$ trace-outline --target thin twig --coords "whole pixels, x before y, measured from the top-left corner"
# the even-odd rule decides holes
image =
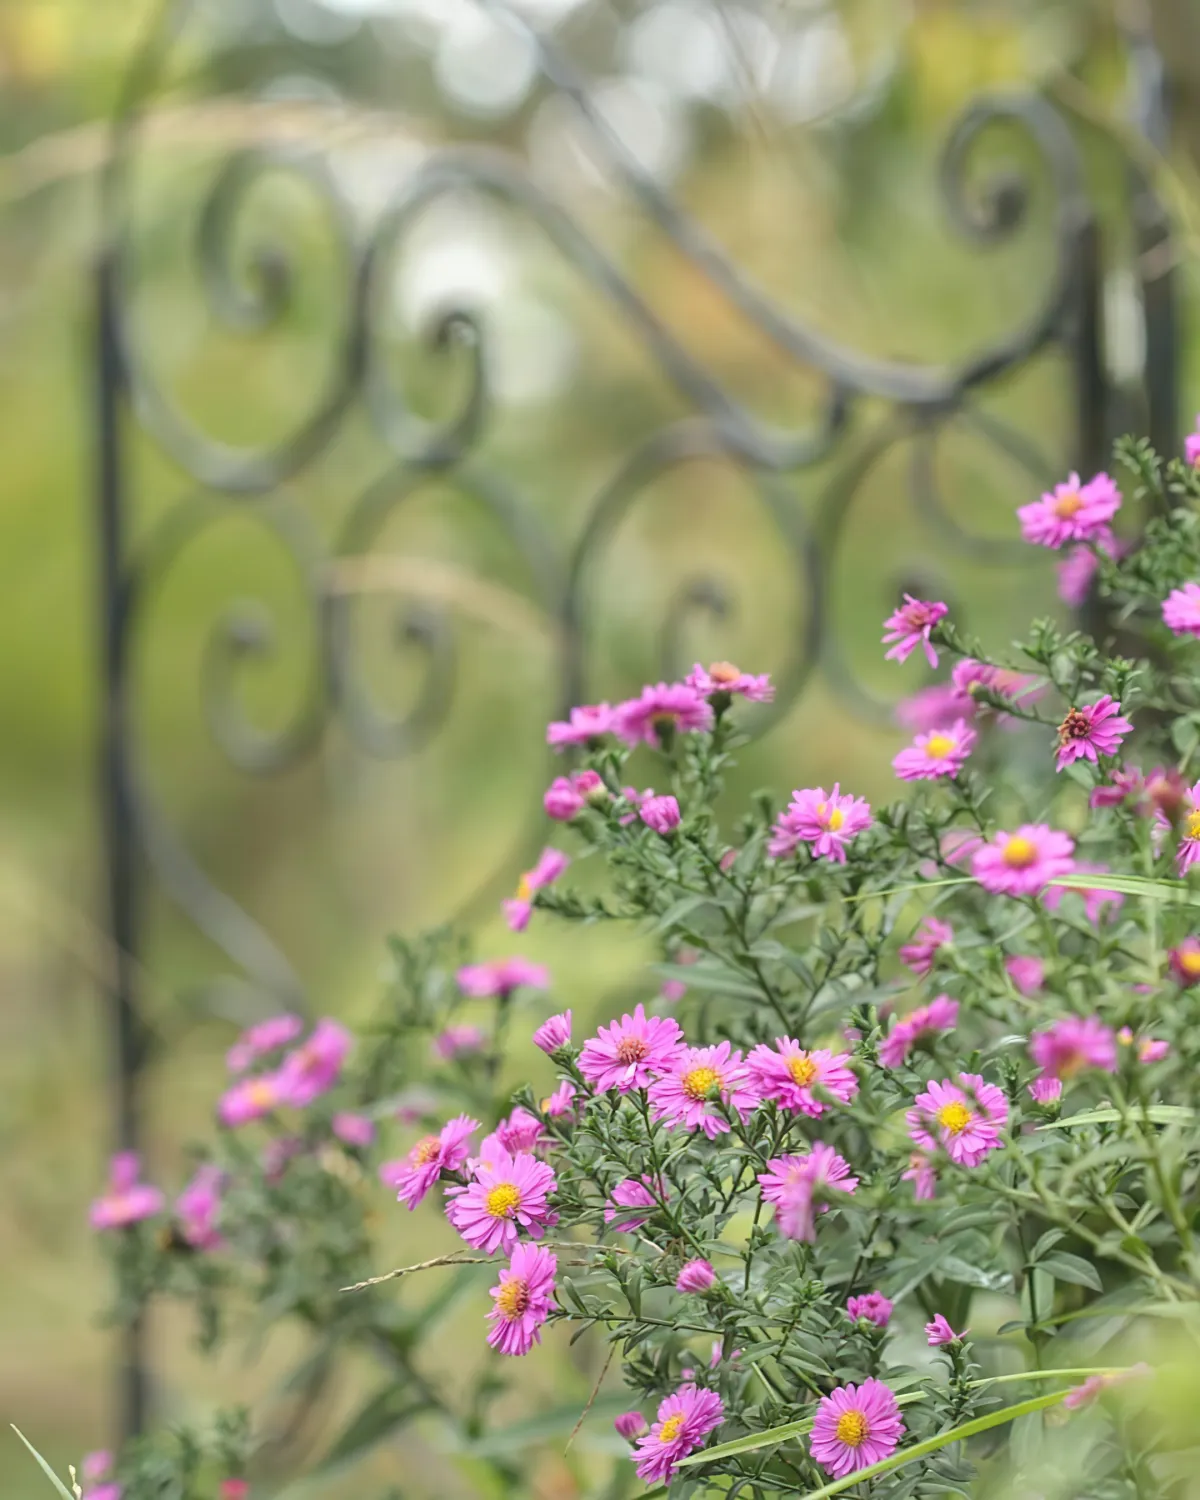
[[[458,1253],[431,1258],[423,1262],[395,1269],[352,1285],[340,1288],[341,1292],[354,1292],[373,1286],[416,1272],[428,1269],[453,1265],[486,1264],[492,1262],[492,1256],[466,1257]]]
[[[615,1342],[610,1345],[608,1355],[592,1389],[586,1404],[570,1434],[564,1448],[564,1457],[566,1456],[597,1398],[601,1386],[608,1372],[616,1351],[616,1346]]]

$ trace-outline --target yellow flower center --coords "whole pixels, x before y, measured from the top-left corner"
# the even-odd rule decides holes
[[[430,1135],[423,1138],[413,1147],[410,1156],[412,1163],[418,1166],[428,1164],[437,1158],[441,1148],[441,1142],[437,1136]]]
[[[552,1103],[552,1096],[548,1096],[543,1098],[540,1104],[540,1109],[543,1114],[548,1113],[549,1110]]]
[[[513,1277],[502,1283],[495,1299],[496,1308],[507,1321],[514,1321],[520,1318],[528,1308],[530,1299],[529,1288],[524,1278]]]
[[[1037,847],[1030,839],[1018,835],[1009,838],[1003,851],[1003,862],[1010,867],[1021,869],[1030,867],[1037,860]]]
[[[694,1101],[702,1101],[714,1087],[720,1087],[722,1083],[721,1075],[712,1067],[700,1067],[685,1074],[682,1079],[682,1088],[686,1095]]]
[[[1054,502],[1053,507],[1055,515],[1062,519],[1068,519],[1074,516],[1083,506],[1083,499],[1079,491],[1070,491],[1057,497]]]
[[[723,685],[728,685],[736,682],[741,675],[740,669],[735,665],[725,661],[712,663],[709,670],[709,676],[713,681]]]
[[[826,820],[826,825],[830,831],[836,832],[843,826],[845,819],[844,812],[839,808],[835,808],[829,814]]]
[[[252,1081],[249,1086],[247,1092],[250,1101],[254,1107],[264,1109],[273,1107],[277,1101],[276,1089],[274,1084],[264,1079]]]
[[[661,1425],[659,1433],[659,1441],[665,1444],[672,1442],[677,1438],[684,1423],[684,1414],[677,1413],[665,1420]]]
[[[941,759],[950,754],[956,748],[956,741],[950,736],[943,734],[934,734],[927,740],[925,749],[928,759]]]
[[[1188,817],[1186,823],[1186,837],[1193,839],[1200,839],[1200,810],[1191,813]]]
[[[519,901],[530,901],[533,894],[533,889],[530,876],[530,872],[524,872],[520,878],[516,891],[516,899]]]
[[[801,1087],[807,1087],[817,1075],[818,1070],[816,1065],[806,1053],[788,1059],[787,1064],[788,1071],[794,1082]]]
[[[521,1194],[516,1185],[509,1183],[501,1183],[491,1189],[487,1194],[485,1200],[485,1208],[488,1214],[495,1218],[506,1218],[511,1219],[521,1203]]]
[[[837,1439],[851,1448],[857,1448],[869,1437],[869,1425],[865,1414],[858,1410],[848,1410],[839,1417],[835,1430]]]
[[[939,1124],[953,1135],[958,1136],[970,1124],[974,1117],[972,1111],[960,1102],[953,1102],[941,1107],[938,1111],[936,1117]]]
[[[1200,977],[1200,949],[1193,949],[1189,950],[1180,950],[1177,955],[1177,961],[1179,966],[1188,977]]]

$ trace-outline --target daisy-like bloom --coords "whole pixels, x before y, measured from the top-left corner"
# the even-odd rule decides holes
[[[643,1005],[639,1004],[631,1015],[627,1013],[620,1020],[599,1028],[596,1036],[588,1040],[582,1048],[578,1061],[579,1070],[598,1093],[616,1088],[621,1092],[647,1087],[656,1074],[670,1067],[682,1044],[682,1030],[672,1017],[646,1017]]]
[[[539,1246],[518,1243],[513,1250],[508,1268],[500,1272],[498,1284],[489,1291],[495,1305],[487,1316],[491,1326],[487,1336],[488,1345],[506,1355],[523,1356],[541,1339],[541,1328],[549,1316],[558,1261],[553,1253]]]
[[[892,1314],[894,1303],[876,1289],[866,1294],[849,1298],[846,1307],[847,1314],[853,1322],[865,1320],[881,1328],[886,1327]]]
[[[888,1036],[880,1046],[879,1059],[885,1068],[898,1068],[907,1058],[912,1049],[928,1038],[953,1029],[957,1023],[960,1003],[944,994],[936,997],[929,1005],[919,1008],[894,1024]]]
[[[685,1263],[678,1274],[675,1285],[677,1290],[683,1293],[702,1293],[708,1291],[713,1285],[716,1279],[715,1272],[710,1262],[704,1259],[696,1258]]]
[[[728,662],[713,662],[706,672],[698,662],[685,680],[686,685],[708,700],[716,700],[714,706],[727,707],[733,695],[741,696],[749,701],[762,703],[774,701],[775,691],[768,674],[754,675],[741,672],[738,667]]]
[[[1200,857],[1200,782],[1196,782],[1185,794],[1177,813],[1182,812],[1182,818],[1179,824],[1179,844],[1177,852],[1177,871],[1183,876]],[[1167,814],[1160,810],[1156,813],[1156,827],[1160,837],[1170,829],[1171,823]]]
[[[1115,807],[1130,803],[1139,804],[1146,786],[1140,768],[1130,767],[1115,771],[1109,783],[1094,787],[1089,796],[1089,808],[1096,809]]]
[[[1058,1102],[1062,1098],[1063,1086],[1061,1079],[1048,1077],[1038,1077],[1028,1086],[1028,1092],[1035,1103],[1044,1106]]]
[[[613,710],[607,702],[596,705],[586,705],[572,708],[567,721],[554,721],[547,726],[546,741],[553,749],[560,750],[573,745],[598,745],[602,738],[613,730]]]
[[[542,1112],[551,1119],[558,1119],[573,1116],[575,1112],[575,1098],[578,1091],[576,1086],[571,1080],[564,1080],[552,1094],[541,1101]]]
[[[1043,986],[1045,974],[1045,964],[1041,959],[1030,955],[1015,955],[1006,959],[1004,966],[1009,978],[1019,993],[1026,997],[1030,997],[1039,992]]]
[[[631,1443],[635,1441],[640,1437],[649,1432],[650,1428],[643,1414],[639,1411],[634,1410],[620,1414],[614,1420],[614,1427],[620,1436]]]
[[[687,1130],[702,1130],[710,1140],[730,1130],[729,1121],[718,1110],[718,1102],[743,1120],[760,1101],[759,1092],[740,1052],[732,1049],[728,1040],[711,1047],[684,1047],[677,1051],[648,1090],[652,1120],[663,1122],[669,1130],[680,1124]]]
[[[297,1108],[304,1108],[335,1085],[340,1075],[343,1064],[353,1044],[352,1034],[335,1021],[326,1018],[319,1021],[307,1040],[285,1057],[279,1071],[280,1087],[288,1103]]]
[[[1171,592],[1162,604],[1162,618],[1170,630],[1177,635],[1200,636],[1200,583],[1192,581]]]
[[[89,1216],[91,1227],[97,1231],[126,1227],[158,1214],[164,1206],[164,1196],[159,1189],[140,1181],[140,1159],[135,1152],[122,1152],[113,1156],[110,1161],[108,1191],[92,1203]]]
[[[570,1045],[572,1031],[572,1011],[568,1010],[550,1017],[534,1032],[532,1038],[534,1045],[549,1055]]]
[[[349,1112],[338,1112],[333,1115],[331,1122],[332,1133],[346,1145],[365,1149],[374,1142],[376,1131],[374,1121],[365,1115]]]
[[[1084,485],[1077,473],[1072,473],[1066,483],[1043,495],[1040,501],[1018,508],[1023,538],[1028,542],[1057,550],[1070,543],[1085,542],[1108,534],[1109,525],[1122,503],[1121,494],[1111,477],[1103,472]]]
[[[217,1114],[221,1124],[234,1128],[253,1121],[273,1112],[289,1101],[285,1093],[280,1073],[276,1071],[241,1080],[226,1091],[218,1101]]]
[[[897,724],[915,734],[946,728],[965,716],[974,712],[975,705],[969,698],[964,705],[962,696],[952,683],[940,683],[925,688],[899,702],[895,707],[894,716]]]
[[[856,1191],[859,1179],[850,1175],[849,1165],[833,1148],[816,1140],[807,1154],[790,1155],[768,1161],[767,1172],[758,1174],[763,1201],[775,1205],[777,1226],[784,1237],[811,1244],[815,1239],[815,1215],[828,1211],[837,1194],[851,1194]]]
[[[1048,887],[1043,894],[1042,900],[1047,910],[1055,911],[1068,893],[1076,893],[1083,899],[1087,921],[1097,924],[1106,906],[1112,906],[1115,913],[1123,905],[1124,897],[1121,892],[1092,886],[1065,884]],[[1075,867],[1074,873],[1081,875],[1104,875],[1110,873],[1108,866],[1080,861]]]
[[[972,874],[988,892],[1018,896],[1039,894],[1051,879],[1068,874],[1074,869],[1073,853],[1074,843],[1068,835],[1043,824],[1020,826],[1015,833],[1000,832],[988,843],[977,849],[972,858]]]
[[[641,805],[639,812],[640,818],[650,829],[664,837],[674,831],[680,823],[680,811],[676,797],[669,795],[648,797]]]
[[[431,1049],[435,1057],[441,1061],[448,1062],[460,1056],[474,1054],[482,1049],[485,1039],[482,1029],[473,1024],[459,1023],[445,1027],[432,1041]]]
[[[1059,726],[1059,745],[1056,755],[1056,770],[1060,772],[1076,760],[1086,759],[1098,765],[1098,755],[1116,755],[1122,741],[1133,729],[1132,722],[1120,714],[1120,705],[1109,695],[1104,695],[1093,705],[1071,709]]]
[[[932,1157],[922,1152],[914,1152],[910,1157],[910,1165],[902,1175],[901,1180],[913,1182],[914,1199],[918,1201],[933,1201],[936,1196],[936,1173]]]
[[[500,1121],[493,1132],[482,1141],[480,1148],[480,1159],[489,1160],[497,1148],[511,1155],[521,1152],[534,1152],[551,1140],[538,1117],[518,1104],[507,1118]]]
[[[720,1426],[724,1418],[724,1405],[717,1393],[688,1384],[683,1386],[660,1402],[656,1419],[649,1432],[638,1441],[634,1455],[637,1475],[650,1484],[668,1481],[678,1461],[700,1447],[708,1434]]]
[[[812,1458],[835,1478],[841,1478],[890,1457],[906,1430],[895,1395],[886,1385],[874,1378],[869,1378],[856,1387],[852,1384],[837,1388],[819,1401],[813,1423],[810,1447]]]
[[[646,1224],[649,1216],[629,1211],[647,1209],[655,1210],[666,1197],[661,1184],[658,1198],[651,1189],[651,1179],[644,1175],[641,1179],[625,1178],[614,1187],[604,1212],[604,1220],[618,1230],[632,1233]]]
[[[918,977],[925,977],[932,971],[938,950],[953,942],[953,929],[949,924],[931,916],[924,919],[914,935],[914,941],[899,948],[899,959]]]
[[[1200,982],[1200,940],[1194,937],[1188,937],[1183,942],[1169,950],[1169,964],[1172,974],[1181,986],[1190,987]]]
[[[846,861],[845,846],[850,839],[868,827],[871,821],[871,807],[864,799],[840,794],[840,783],[836,783],[828,795],[821,787],[795,791],[788,808],[775,823],[768,849],[769,854],[776,858],[792,854],[801,842],[807,843],[814,858],[828,858],[840,864]]]
[[[910,1136],[916,1145],[927,1151],[944,1150],[955,1164],[969,1167],[977,1166],[987,1154],[1001,1146],[1001,1133],[1007,1121],[1008,1106],[1003,1092],[996,1086],[985,1082],[979,1075],[959,1073],[957,1085],[949,1080],[931,1082],[926,1090],[916,1097],[915,1104],[906,1114]]]
[[[557,1185],[553,1168],[524,1151],[513,1155],[497,1149],[487,1161],[476,1161],[470,1182],[465,1186],[454,1185],[447,1189],[447,1218],[468,1244],[489,1254],[511,1252],[522,1231],[539,1240],[546,1226],[557,1221],[546,1201]]]
[[[614,728],[619,737],[632,746],[644,742],[655,747],[667,745],[675,732],[701,732],[711,729],[713,722],[713,710],[705,698],[684,683],[661,684],[646,686],[639,697],[620,704],[614,711]]]
[[[1086,1069],[1093,1068],[1113,1073],[1117,1066],[1116,1040],[1113,1031],[1094,1016],[1083,1018],[1070,1016],[1055,1022],[1045,1030],[1034,1034],[1030,1043],[1030,1055],[1044,1075],[1068,1081]]]
[[[931,668],[937,668],[939,658],[930,640],[932,628],[949,612],[946,603],[918,600],[906,593],[904,597],[905,603],[884,621],[885,632],[881,643],[891,646],[884,659],[902,662],[920,645]]]
[[[221,1246],[222,1238],[216,1226],[221,1204],[221,1192],[224,1182],[224,1173],[211,1163],[200,1166],[176,1200],[175,1209],[183,1239],[195,1249],[205,1251],[215,1250]]]
[[[762,1098],[776,1100],[781,1107],[817,1118],[828,1108],[832,1099],[847,1105],[858,1091],[859,1083],[843,1057],[824,1049],[808,1052],[793,1038],[777,1038],[773,1048],[760,1043],[749,1054],[747,1065],[755,1088]]]
[[[925,1327],[927,1342],[931,1347],[939,1347],[961,1341],[969,1330],[965,1330],[961,1333],[956,1333],[943,1315],[939,1313]]]
[[[479,1122],[464,1114],[449,1121],[437,1135],[428,1135],[420,1139],[402,1159],[382,1164],[379,1169],[379,1176],[384,1185],[396,1190],[397,1200],[413,1210],[425,1197],[444,1171],[453,1172],[460,1170],[469,1155],[471,1135],[480,1128]]]
[[[506,999],[517,989],[523,987],[542,990],[549,988],[550,978],[548,970],[521,957],[514,956],[460,967],[455,976],[460,989],[465,994],[474,998],[497,998]]]
[[[288,1045],[304,1031],[304,1022],[300,1017],[289,1013],[285,1013],[267,1019],[248,1028],[225,1056],[228,1070],[234,1074],[243,1072],[260,1057]]]
[[[899,752],[892,762],[893,768],[899,778],[905,780],[952,778],[957,776],[976,743],[977,733],[962,719],[958,719],[952,726],[932,730],[917,736],[913,745]]]
[[[548,886],[558,879],[570,865],[570,858],[555,848],[545,848],[533,868],[523,873],[519,881],[514,897],[501,902],[501,906],[507,925],[511,931],[520,932],[527,928],[533,909],[533,896],[538,890]]]

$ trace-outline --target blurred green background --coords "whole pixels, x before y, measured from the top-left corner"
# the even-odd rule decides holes
[[[274,649],[239,658],[229,696],[252,725],[277,728],[296,712],[315,670],[313,597],[270,523],[304,517],[314,557],[329,556],[358,497],[390,467],[387,450],[360,403],[314,462],[267,499],[224,502],[147,591],[134,648],[134,719],[141,772],[166,821],[206,872],[287,954],[317,1009],[355,1020],[375,1002],[386,932],[411,931],[467,909],[483,953],[520,949],[553,965],[559,995],[584,1015],[633,974],[645,951],[592,934],[568,944],[544,921],[518,944],[497,922],[495,900],[537,838],[545,720],[558,707],[560,635],[527,548],[471,490],[501,484],[558,578],[603,486],[639,442],[689,411],[633,329],[526,214],[465,191],[439,199],[383,257],[370,319],[373,355],[415,420],[444,418],[463,389],[462,357],[431,352],[421,335],[447,305],[478,310],[495,401],[466,478],[410,481],[370,543],[375,579],[355,608],[354,670],[381,710],[402,716],[421,695],[427,658],[396,626],[414,608],[443,619],[455,646],[433,669],[448,686],[447,719],[428,744],[399,759],[366,755],[334,716],[314,753],[276,779],[242,774],[220,752],[201,702],[207,650],[227,613],[270,624]],[[110,1419],[104,1266],[83,1226],[111,1142],[101,990],[109,973],[94,772],[99,663],[90,270],[99,232],[97,173],[108,151],[106,124],[152,13],[140,0],[8,0],[0,12],[0,703],[0,956],[4,989],[0,1089],[0,1405],[59,1465],[104,1437]],[[1051,194],[1027,141],[1002,130],[980,143],[980,170],[1013,160],[1033,172],[1030,211],[1020,232],[984,251],[955,234],[937,190],[938,149],[955,116],[980,90],[1038,89],[1071,117],[1105,229],[1107,360],[1122,414],[1136,424],[1142,333],[1131,267],[1122,136],[1130,79],[1116,20],[1141,10],[1079,0],[729,0],[515,0],[587,73],[605,117],[641,163],[781,305],[849,348],[922,363],[963,360],[1035,314],[1052,278]],[[230,152],[264,142],[322,162],[360,233],[433,149],[464,143],[512,152],[617,264],[696,360],[763,422],[801,431],[819,414],[826,382],[788,362],[688,264],[629,198],[567,103],[540,78],[527,43],[462,0],[221,0],[188,12],[132,152],[127,331],[152,384],[209,437],[237,446],[271,443],[302,420],[334,373],[347,281],[327,202],[288,173],[261,180],[224,241],[232,283],[248,293],[255,246],[279,244],[292,263],[291,305],[253,338],[215,319],[193,253],[203,202]],[[829,679],[847,673],[886,701],[921,685],[921,668],[885,669],[877,639],[901,578],[944,578],[969,627],[997,647],[1054,600],[1053,569],[1037,556],[1011,558],[1015,509],[1039,488],[1029,474],[956,422],[939,440],[936,468],[947,513],[974,541],[964,544],[912,504],[912,442],[897,441],[854,491],[824,569],[824,627],[839,656],[748,754],[733,794],[826,781],[886,799],[899,732],[852,713]],[[664,622],[697,579],[719,579],[729,609],[685,611],[678,651],[780,673],[801,649],[809,585],[747,474],[727,462],[697,459],[653,480],[588,556],[584,616],[589,697],[622,697],[661,673]],[[206,1129],[225,1046],[252,1003],[231,968],[150,876],[141,992],[158,1043],[146,1085],[151,1175],[177,1181],[183,1141]],[[1073,445],[1070,372],[1051,351],[979,396],[1065,470]],[[1188,0],[1153,13],[1171,66],[1176,140],[1163,180],[1181,203],[1191,193],[1198,21]],[[128,503],[135,543],[198,490],[159,445],[129,424]],[[261,1377],[201,1366],[167,1317],[155,1329],[165,1411],[182,1415]],[[864,402],[830,461],[777,481],[783,511],[812,521],[891,413]],[[590,1380],[547,1349],[530,1360],[530,1380],[556,1398]],[[44,1493],[21,1453],[0,1442],[0,1486],[7,1497]],[[537,1494],[565,1500],[579,1491],[570,1469],[548,1457]],[[1185,335],[1196,275],[1187,236],[1179,241]],[[1200,394],[1197,341],[1184,337],[1186,411]],[[468,1483],[431,1458],[430,1494]],[[427,1222],[406,1243],[435,1243]]]

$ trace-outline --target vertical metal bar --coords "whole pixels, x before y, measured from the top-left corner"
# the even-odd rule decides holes
[[[139,929],[136,827],[131,799],[127,711],[128,609],[124,532],[125,502],[121,441],[121,418],[124,378],[116,320],[115,271],[111,254],[103,250],[96,264],[94,325],[96,452],[96,499],[98,526],[102,690],[99,744],[100,789],[112,973],[107,999],[111,1041],[111,1081],[115,1137],[120,1150],[138,1150],[141,1138],[138,1099],[143,1040],[136,1002],[135,958]],[[123,1439],[135,1435],[144,1427],[146,1413],[145,1330],[141,1317],[123,1331],[117,1394],[119,1428]]]
[[[1074,367],[1076,402],[1076,464],[1086,478],[1105,466],[1111,435],[1109,431],[1109,395],[1105,359],[1103,316],[1103,271],[1100,234],[1096,220],[1091,215],[1080,223],[1077,232],[1076,283],[1070,345]]]

